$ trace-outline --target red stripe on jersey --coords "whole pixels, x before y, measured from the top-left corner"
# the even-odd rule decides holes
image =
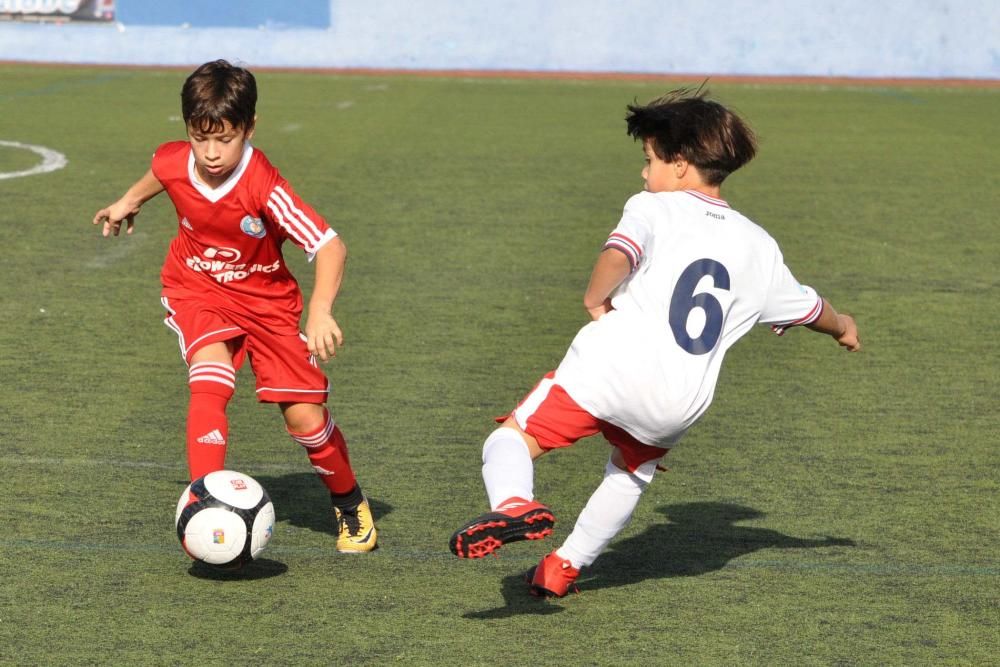
[[[614,248],[623,252],[629,261],[631,270],[635,269],[642,257],[642,249],[637,243],[621,233],[616,232],[611,234],[605,244],[604,248]]]
[[[804,317],[794,321],[788,326],[796,326],[809,323],[817,319],[820,315],[823,309],[823,303],[822,298],[818,298],[816,303],[811,311]]]
[[[818,297],[817,302],[806,316],[797,320],[785,323],[775,324],[771,325],[772,330],[777,336],[782,336],[787,328],[808,324],[818,319],[821,315],[824,309],[823,301],[822,297]]]
[[[684,192],[704,201],[711,204],[728,208],[730,208],[727,202],[721,199],[715,198],[693,190],[684,190]]]

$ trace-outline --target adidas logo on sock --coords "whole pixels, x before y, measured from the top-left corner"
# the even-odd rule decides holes
[[[197,442],[202,444],[219,445],[226,445],[226,440],[219,429],[215,429],[210,432],[196,439]]]

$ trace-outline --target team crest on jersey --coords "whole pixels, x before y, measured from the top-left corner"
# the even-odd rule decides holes
[[[263,238],[266,234],[266,229],[263,224],[262,220],[248,215],[243,218],[240,224],[241,230],[246,234],[255,238]]]

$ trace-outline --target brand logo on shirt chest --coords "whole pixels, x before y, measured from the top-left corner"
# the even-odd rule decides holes
[[[255,238],[263,238],[266,234],[266,229],[261,219],[247,215],[241,220],[240,227],[243,232],[248,235]]]
[[[240,251],[234,248],[220,247],[208,247],[203,252],[203,256],[207,259],[221,261],[228,263],[236,263],[241,259],[241,255]]]
[[[711,211],[706,211],[705,214],[710,217],[720,220],[724,220],[726,219],[724,215],[723,214],[715,213]]]
[[[203,250],[200,256],[192,256],[185,259],[186,265],[192,270],[209,274],[219,283],[226,283],[245,280],[254,273],[261,273],[268,274],[277,271],[282,266],[279,259],[270,264],[252,263],[254,264],[241,263],[241,253],[236,248],[216,247],[208,247]]]

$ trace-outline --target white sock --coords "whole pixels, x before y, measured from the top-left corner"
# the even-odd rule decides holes
[[[605,477],[579,516],[572,532],[561,547],[556,550],[557,555],[570,561],[575,569],[591,565],[614,537],[627,525],[642,493],[648,482],[639,476],[620,469],[609,461],[605,469]]]
[[[519,432],[510,428],[502,427],[495,430],[486,440],[483,447],[483,462],[482,473],[491,509],[495,509],[509,498],[515,496],[528,500],[533,500],[533,463],[527,445]]]

